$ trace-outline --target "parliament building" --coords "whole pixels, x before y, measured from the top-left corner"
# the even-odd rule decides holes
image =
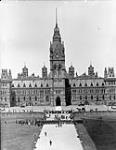
[[[12,78],[11,70],[3,69],[2,70],[0,80],[0,105],[3,106],[9,107],[16,106],[41,106],[45,105],[58,106],[64,106],[82,104],[104,104],[115,103],[116,101],[116,80],[114,70],[114,68],[110,67],[109,68],[105,68],[104,73],[104,77],[99,77],[97,73],[94,70],[94,68],[91,63],[88,68],[88,72],[87,74],[85,73],[79,76],[76,72],[75,74],[75,69],[72,65],[70,66],[68,71],[66,70],[65,61],[65,49],[63,41],[62,43],[60,32],[57,21],[54,29],[53,38],[51,42],[50,43],[49,51],[50,65],[50,69],[49,73],[46,67],[47,66],[43,66],[42,71],[42,77],[38,76],[35,76],[33,73],[30,77],[28,74],[28,69],[25,64],[23,68],[22,67],[22,72],[18,74],[17,78],[15,79]]]

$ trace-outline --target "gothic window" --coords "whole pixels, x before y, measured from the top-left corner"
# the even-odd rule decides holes
[[[82,100],[82,96],[80,94],[80,100]]]
[[[5,101],[7,101],[7,98],[5,96]]]
[[[20,97],[18,97],[18,102],[20,102]]]
[[[115,99],[115,94],[114,96],[114,101]]]
[[[85,100],[87,100],[87,96],[85,96]]]
[[[37,101],[37,96],[35,96],[35,101]]]
[[[97,95],[96,100],[99,101],[99,97]]]
[[[43,98],[44,94],[44,91],[40,91],[40,98]]]
[[[31,101],[31,97],[29,97],[30,102]]]
[[[23,87],[26,87],[25,83],[24,82]]]
[[[41,87],[43,87],[43,84],[41,84]]]
[[[62,67],[62,65],[60,63],[58,69],[60,70]]]
[[[23,98],[24,100],[25,102],[25,97]]]
[[[93,100],[93,95],[91,95],[91,100]]]
[[[49,102],[49,96],[47,94],[46,98],[46,102]]]
[[[109,97],[110,101],[111,99],[111,94]]]
[[[47,83],[46,87],[49,87]]]

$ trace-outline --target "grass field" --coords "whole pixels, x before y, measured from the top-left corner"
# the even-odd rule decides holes
[[[2,117],[1,122],[1,142],[2,150],[32,150],[34,146],[34,141],[36,141],[40,133],[42,127],[40,127],[32,125],[26,125],[16,124],[16,119],[23,119],[27,118],[32,119],[34,117],[39,118],[43,117],[40,115],[39,117],[39,114],[13,114],[15,115],[11,114],[13,115],[6,115]]]

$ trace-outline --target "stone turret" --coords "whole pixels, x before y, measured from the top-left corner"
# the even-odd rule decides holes
[[[45,64],[42,69],[42,78],[47,78],[47,67],[45,67]]]
[[[69,68],[69,77],[73,78],[75,73],[75,70],[73,66],[71,65]]]
[[[90,64],[90,66],[88,68],[88,75],[90,76],[94,76],[95,75],[94,71],[94,67]]]

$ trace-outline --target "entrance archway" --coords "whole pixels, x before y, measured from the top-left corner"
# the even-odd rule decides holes
[[[56,99],[56,106],[61,106],[61,101],[59,95]]]

